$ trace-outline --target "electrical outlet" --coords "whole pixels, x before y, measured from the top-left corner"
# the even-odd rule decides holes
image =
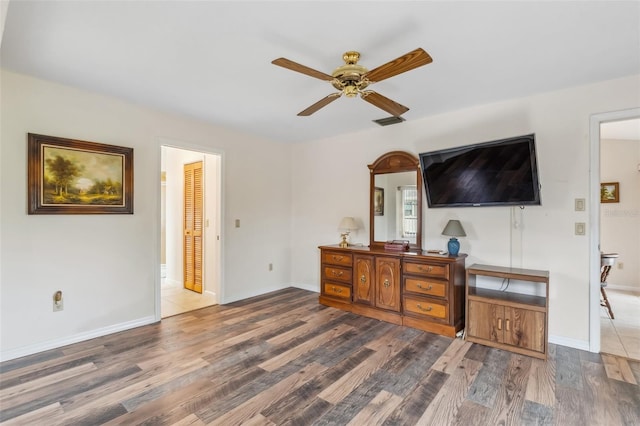
[[[64,303],[61,291],[56,291],[58,292],[54,293],[53,300],[53,312],[58,312],[63,310],[64,308]]]
[[[575,225],[575,235],[585,235],[586,231],[586,224],[582,222],[576,222]]]
[[[576,198],[575,201],[575,211],[585,211],[585,199],[583,198]]]
[[[240,228],[240,219],[236,219],[235,222],[235,226],[236,228]]]
[[[622,262],[618,262],[617,265],[618,265],[618,269],[623,269],[624,267],[624,263]]]
[[[269,271],[273,271],[273,264],[271,263],[269,263],[268,268]]]

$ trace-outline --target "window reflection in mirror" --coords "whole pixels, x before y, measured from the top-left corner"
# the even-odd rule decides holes
[[[375,175],[375,187],[384,189],[384,199],[382,204],[384,208],[382,215],[374,215],[374,241],[407,240],[412,244],[416,244],[417,218],[418,207],[417,203],[418,197],[416,184],[417,172],[404,172],[381,174]]]

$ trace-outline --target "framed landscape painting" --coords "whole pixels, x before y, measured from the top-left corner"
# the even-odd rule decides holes
[[[133,149],[111,145],[28,133],[28,214],[133,214]]]
[[[620,199],[619,188],[619,182],[608,182],[606,183],[601,183],[601,203],[619,203]]]

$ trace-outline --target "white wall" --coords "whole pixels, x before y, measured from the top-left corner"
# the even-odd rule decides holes
[[[340,218],[352,215],[366,227],[351,234],[351,241],[368,243],[369,173],[367,166],[385,152],[396,150],[419,152],[536,132],[543,206],[518,209],[492,207],[424,210],[423,248],[445,248],[447,239],[440,234],[448,219],[461,219],[468,236],[461,239],[462,251],[470,254],[466,264],[480,262],[547,270],[551,271],[550,334],[555,342],[588,349],[589,301],[589,236],[573,236],[574,222],[588,222],[589,212],[573,212],[574,199],[599,195],[599,188],[589,188],[589,115],[640,106],[640,75],[506,102],[490,104],[421,119],[410,117],[403,124],[292,146],[266,141],[203,123],[138,107],[121,101],[2,70],[1,74],[0,133],[0,332],[1,360],[154,321],[154,297],[159,281],[160,145],[162,140],[184,141],[186,149],[210,148],[223,153],[223,303],[270,291],[291,284],[319,290],[319,245],[338,243]],[[91,216],[26,215],[26,134],[30,132],[134,147],[135,214]],[[65,310],[52,313],[52,294],[59,289],[65,293]],[[511,215],[516,217],[520,227],[513,229]],[[241,219],[241,228],[234,228],[234,219]],[[268,272],[267,264],[274,263],[274,272]]]
[[[484,105],[421,119],[414,119],[409,112],[405,123],[293,146],[293,234],[295,238],[292,254],[293,282],[319,286],[319,255],[317,246],[337,242],[336,223],[345,215],[363,218],[366,226],[369,209],[369,173],[367,166],[388,150],[404,150],[417,154],[422,152],[531,133],[536,133],[539,170],[542,187],[542,206],[531,206],[523,210],[506,207],[431,209],[424,207],[423,248],[445,248],[447,238],[440,235],[448,219],[460,219],[468,235],[461,239],[461,252],[468,253],[467,264],[484,263],[550,271],[550,334],[555,342],[588,349],[589,329],[589,236],[574,236],[574,222],[588,222],[589,212],[574,212],[574,198],[590,198],[593,192],[589,187],[589,119],[591,114],[637,107],[640,103],[640,75],[515,100]],[[368,229],[360,230],[359,240],[368,241]],[[517,219],[518,229],[512,227],[512,214]]]
[[[233,301],[287,286],[290,282],[290,225],[291,203],[290,146],[260,139],[185,118],[143,108],[114,99],[2,70],[0,76],[1,96],[0,221],[0,358],[4,360],[149,322],[155,321],[155,290],[159,288],[160,140],[185,141],[185,148],[208,148],[224,153],[223,224],[223,302]],[[134,215],[26,215],[27,132],[134,147]],[[64,292],[64,311],[52,313],[52,295],[57,289]],[[234,229],[233,220],[242,219],[242,226]],[[268,272],[267,263],[274,263],[274,272]]]
[[[640,140],[619,140],[603,139],[601,143],[601,182],[619,182],[620,194],[620,203],[603,203],[600,208],[601,224],[600,230],[601,250],[606,253],[615,252],[619,254],[617,265],[613,267],[607,280],[609,285],[634,291],[640,291],[640,169]]]

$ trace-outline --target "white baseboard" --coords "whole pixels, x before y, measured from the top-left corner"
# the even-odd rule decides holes
[[[2,362],[41,352],[48,350],[62,347],[67,345],[84,341],[122,331],[154,323],[156,322],[154,315],[148,317],[109,326],[83,333],[81,333],[59,339],[55,339],[10,350],[0,352],[0,362]]]
[[[268,287],[263,288],[258,291],[249,292],[245,293],[238,294],[231,296],[225,296],[225,300],[221,301],[220,300],[220,304],[227,304],[242,300],[261,295],[275,291],[281,290],[290,286],[286,284],[284,284],[279,286],[275,285]]]
[[[581,340],[575,339],[559,336],[555,336],[549,335],[549,342],[555,344],[569,347],[582,350],[588,351],[590,350],[590,346],[588,341]]]
[[[165,278],[165,283],[172,286],[183,287],[183,285],[182,281],[170,279],[171,278]]]
[[[292,283],[291,286],[292,287],[310,291],[314,292],[319,293],[320,291],[317,284],[306,284],[296,283]]]
[[[606,288],[607,289],[626,291],[638,294],[640,294],[640,287],[634,286],[628,286],[618,285],[608,284]]]

